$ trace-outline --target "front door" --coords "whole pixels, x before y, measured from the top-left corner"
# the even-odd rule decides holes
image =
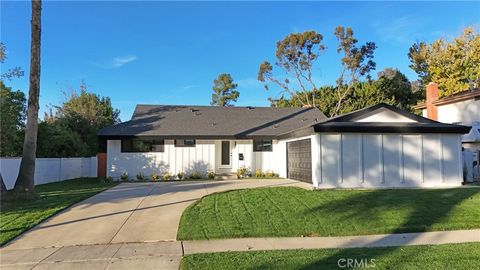
[[[221,144],[221,164],[220,162],[221,168],[231,168],[231,142],[229,141],[222,141]]]

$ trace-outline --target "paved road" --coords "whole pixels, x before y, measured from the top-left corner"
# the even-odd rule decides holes
[[[122,268],[123,263],[141,262],[148,266],[148,260],[136,260],[136,249],[123,243],[143,243],[165,241],[175,241],[179,222],[182,213],[186,207],[203,196],[216,192],[235,189],[281,186],[296,186],[310,189],[310,185],[295,181],[283,179],[279,180],[243,180],[221,181],[172,182],[150,183],[124,183],[94,196],[75,205],[37,226],[9,244],[1,250],[2,255],[1,262],[5,267],[5,261],[21,263],[28,269],[35,265],[39,268],[38,262],[52,260],[60,263],[62,256],[75,263],[75,258],[88,258],[94,256],[109,258],[106,262],[108,267]],[[173,256],[168,252],[163,254],[160,248],[156,254],[161,256],[149,257],[157,266],[161,261],[177,269],[179,258],[178,252]],[[80,245],[85,246],[99,245],[97,251],[92,253],[91,248],[85,248],[78,254],[68,250]],[[106,261],[98,260],[90,260],[93,269],[106,269],[103,265]],[[130,258],[122,263],[121,258]],[[86,264],[81,267],[86,269]],[[170,267],[161,267],[165,269]]]

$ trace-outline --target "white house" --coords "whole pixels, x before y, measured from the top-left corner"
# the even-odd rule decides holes
[[[444,123],[466,125],[472,127],[468,133],[462,136],[462,141],[465,176],[467,181],[480,180],[480,93],[480,89],[473,89],[465,91],[446,97],[439,97],[438,85],[435,83],[430,83],[426,88],[426,101],[416,106],[415,109],[421,109],[424,117]]]
[[[330,119],[316,108],[231,107],[138,105],[130,121],[104,128],[99,133],[99,139],[106,144],[107,158],[107,175],[118,179],[123,172],[134,175],[140,172],[147,176],[154,172],[160,174],[168,172],[172,174],[213,171],[218,174],[232,174],[242,167],[252,170],[273,171],[281,176],[312,183],[315,188],[352,187],[430,187],[459,186],[462,182],[461,147],[460,137],[470,129],[464,126],[440,123],[384,104],[381,104]]]

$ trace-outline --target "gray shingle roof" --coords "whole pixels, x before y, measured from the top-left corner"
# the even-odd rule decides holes
[[[176,105],[137,105],[131,120],[115,125],[104,128],[99,132],[99,136],[111,137],[120,136],[158,136],[166,138],[176,138],[180,137],[189,138],[258,138],[263,137],[274,138],[279,135],[318,123],[327,119],[321,111],[315,108],[284,108],[262,107],[225,107]]]

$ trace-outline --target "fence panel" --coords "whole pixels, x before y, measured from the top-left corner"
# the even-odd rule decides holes
[[[37,158],[36,161],[35,175],[34,180],[36,185],[54,182],[81,177],[97,177],[97,157],[89,157],[85,158]],[[0,172],[6,185],[7,189],[12,189],[15,183],[19,170],[21,158],[0,158]]]

